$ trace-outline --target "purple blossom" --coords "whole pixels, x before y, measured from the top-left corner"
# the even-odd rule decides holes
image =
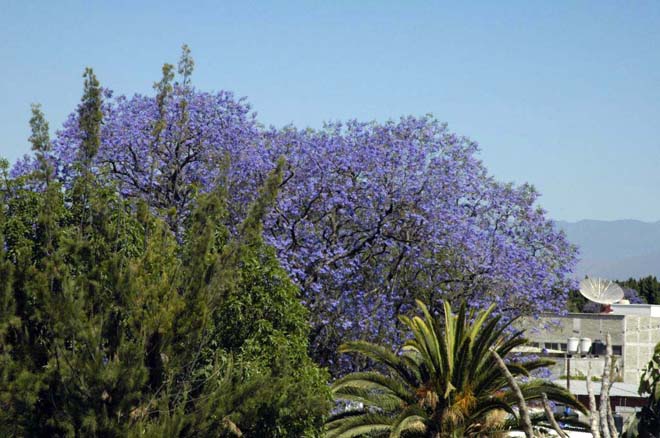
[[[529,185],[518,186],[495,181],[478,158],[478,144],[449,131],[445,125],[430,117],[406,117],[384,123],[331,123],[318,130],[301,130],[291,126],[280,129],[260,127],[246,102],[235,99],[230,92],[206,93],[179,86],[167,102],[166,127],[157,139],[153,131],[159,113],[153,96],[113,97],[106,92],[102,143],[95,165],[114,181],[125,196],[146,198],[155,208],[175,208],[184,217],[196,190],[206,190],[221,182],[229,192],[230,225],[239,223],[262,181],[280,156],[287,158],[288,168],[275,208],[266,219],[265,238],[277,251],[282,264],[301,289],[301,298],[309,309],[312,328],[311,347],[322,364],[342,366],[335,354],[338,343],[352,338],[398,341],[396,315],[410,309],[416,297],[436,306],[441,299],[467,299],[472,306],[483,307],[497,302],[498,312],[510,316],[560,310],[573,283],[569,275],[576,261],[576,251],[536,204],[538,193]],[[80,137],[74,112],[58,133],[53,148],[58,160],[58,174],[66,183],[71,177]],[[21,161],[14,170],[22,174],[29,164]]]

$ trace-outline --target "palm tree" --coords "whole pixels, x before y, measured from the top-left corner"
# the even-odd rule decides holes
[[[411,318],[400,316],[400,320],[412,333],[412,338],[405,342],[399,355],[386,347],[363,341],[347,342],[340,347],[340,352],[362,354],[383,367],[386,373],[374,371],[352,373],[334,382],[332,389],[335,399],[349,402],[350,408],[329,418],[325,438],[374,437],[426,437],[430,438],[479,436],[502,428],[508,414],[516,418],[513,407],[517,399],[508,386],[507,379],[489,351],[491,347],[505,360],[513,349],[526,343],[521,332],[512,333],[509,329],[511,321],[503,323],[500,316],[492,315],[494,306],[482,311],[469,310],[464,302],[455,315],[447,302],[443,302],[444,315],[435,319],[422,302],[416,301],[422,315]],[[584,412],[584,407],[566,390],[550,382],[530,378],[530,372],[552,364],[549,360],[540,359],[526,362],[509,361],[507,367],[514,377],[528,377],[527,381],[519,385],[525,400],[541,400],[543,392],[551,400],[566,404]]]

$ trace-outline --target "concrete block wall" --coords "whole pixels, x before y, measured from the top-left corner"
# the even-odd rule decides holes
[[[638,383],[642,372],[652,357],[655,346],[660,340],[660,318],[640,316],[633,316],[627,315],[625,318],[625,340],[623,356],[624,362],[624,381],[627,383]]]
[[[641,373],[651,358],[656,343],[660,342],[660,318],[647,316],[600,314],[569,314],[562,316],[546,315],[538,319],[523,319],[519,324],[520,328],[525,329],[527,338],[532,342],[539,343],[540,347],[544,347],[546,343],[566,344],[568,337],[588,337],[593,341],[598,340],[605,341],[606,335],[609,331],[614,346],[622,346],[622,357],[618,359],[620,370],[620,377],[625,383],[638,384]],[[602,358],[582,359],[576,356],[571,361],[572,375],[586,375],[586,366],[591,362],[594,375],[602,375]],[[551,370],[554,376],[566,375],[566,365],[564,359],[556,356],[557,363]]]
[[[591,364],[591,375],[600,379],[603,373],[604,367],[604,356],[596,357],[588,357],[572,356],[570,363],[571,377],[587,377],[589,364]],[[615,379],[616,381],[623,379],[623,361],[621,357],[614,357],[615,365],[617,372]],[[566,362],[564,358],[555,358],[558,368],[559,376],[563,376],[567,375]]]
[[[549,315],[534,319],[530,318],[522,319],[519,324],[520,328],[526,330],[525,336],[532,342],[537,342],[542,345],[546,343],[555,343],[566,344],[568,337],[588,337],[593,341],[598,340],[605,341],[605,336],[609,332],[612,338],[613,345],[623,345],[625,334],[625,317],[621,315],[574,314],[573,314],[562,316]]]

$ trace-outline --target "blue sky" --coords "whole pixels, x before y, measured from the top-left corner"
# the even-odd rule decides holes
[[[182,42],[191,45],[196,63],[194,85],[205,90],[227,89],[247,98],[264,124],[320,127],[323,121],[353,118],[378,120],[430,113],[449,124],[452,130],[480,142],[482,159],[499,180],[533,183],[543,195],[540,202],[553,218],[569,220],[633,218],[652,222],[660,218],[660,2],[556,1],[459,2],[385,1],[211,1],[207,2],[39,1],[0,0],[0,155],[13,160],[27,151],[29,104],[40,102],[55,129],[80,99],[83,67],[92,66],[103,84],[121,94],[149,93],[164,61],[176,62]]]

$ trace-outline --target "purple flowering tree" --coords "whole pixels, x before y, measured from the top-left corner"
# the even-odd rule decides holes
[[[101,131],[103,143],[96,158],[95,167],[108,172],[117,184],[122,194],[131,197],[143,197],[153,206],[181,218],[185,213],[197,190],[208,188],[219,179],[223,161],[233,153],[245,154],[249,149],[256,151],[258,132],[253,113],[244,101],[235,99],[230,92],[209,93],[199,92],[176,84],[168,97],[162,115],[156,98],[138,95],[128,98],[123,96],[113,99],[110,90],[105,92],[104,121]],[[61,177],[69,182],[75,174],[74,162],[82,139],[78,127],[77,114],[73,113],[68,118],[54,140],[53,150]],[[229,179],[234,193],[248,188],[233,186],[254,175],[251,169],[244,169],[241,180]],[[255,163],[260,158],[253,153],[252,157],[241,156],[242,160]],[[233,168],[231,173],[240,174],[239,168]]]
[[[553,226],[542,211],[534,206],[538,194],[528,184],[519,187],[494,181],[476,156],[476,144],[447,130],[446,126],[429,117],[409,118],[383,124],[353,122],[329,125],[320,131],[288,129],[265,132],[263,151],[269,154],[268,163],[281,154],[289,159],[289,178],[267,229],[269,241],[278,249],[282,261],[302,288],[305,300],[313,315],[316,352],[330,361],[338,339],[349,337],[396,339],[396,314],[409,310],[415,297],[435,305],[441,298],[465,299],[472,305],[482,307],[498,302],[498,311],[510,315],[557,310],[565,300],[567,289],[572,283],[568,275],[575,261],[575,250]]]
[[[301,288],[302,298],[310,311],[313,353],[321,363],[336,369],[336,347],[340,341],[357,338],[397,342],[397,314],[408,311],[417,297],[434,306],[441,299],[466,299],[470,305],[483,307],[496,301],[499,312],[510,316],[562,309],[571,282],[569,274],[576,262],[576,251],[535,203],[538,195],[531,186],[504,184],[494,180],[477,157],[478,147],[474,142],[453,133],[432,117],[406,117],[385,123],[332,123],[320,130],[264,129],[258,124],[248,105],[227,92],[208,93],[195,90],[187,82],[171,85],[172,73],[164,71],[164,80],[157,84],[157,96],[112,97],[110,91],[105,93],[102,141],[94,166],[114,181],[125,196],[142,198],[171,217],[175,232],[198,190],[206,190],[219,182],[225,185],[230,198],[230,222],[237,223],[279,156],[285,156],[288,166],[276,207],[266,220],[265,239],[274,246],[284,267]],[[73,165],[81,140],[76,113],[72,114],[54,139],[52,153],[59,178],[67,181],[75,171]],[[15,172],[23,173],[35,164],[29,157],[16,164]]]

